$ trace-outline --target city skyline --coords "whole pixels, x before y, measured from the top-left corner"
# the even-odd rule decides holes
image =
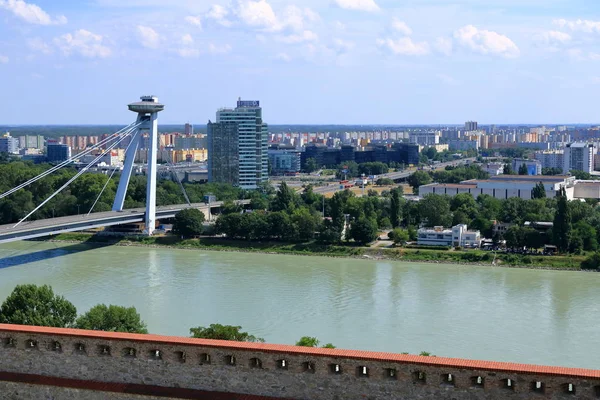
[[[597,65],[600,61],[600,5],[583,0],[521,1],[433,0],[421,1],[361,0],[301,1],[286,0],[186,1],[135,0],[125,5],[113,0],[91,0],[87,2],[0,0],[0,33],[5,38],[0,45],[0,73],[5,95],[0,101],[5,116],[1,124],[109,124],[129,121],[125,104],[140,93],[155,94],[166,103],[162,124],[208,121],[216,109],[239,97],[261,99],[271,124],[413,125],[420,124],[460,124],[469,119],[482,123],[515,124],[526,123],[567,124],[597,122],[594,90],[600,82]]]

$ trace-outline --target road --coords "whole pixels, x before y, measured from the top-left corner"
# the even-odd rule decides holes
[[[130,209],[119,212],[114,211],[94,213],[89,215],[84,214],[25,222],[15,228],[14,224],[0,225],[0,243],[4,243],[14,241],[46,236],[61,233],[79,231],[88,229],[133,223],[143,222],[145,217],[145,208],[137,208],[135,209]],[[176,213],[184,209],[191,208],[196,208],[202,211],[206,214],[209,207],[206,203],[196,203],[191,205],[178,205],[157,207],[156,212],[156,216],[157,220],[174,217]],[[217,208],[221,206],[222,202],[210,203],[210,208]],[[250,200],[240,200],[238,204],[248,204]]]
[[[377,178],[388,178],[393,180],[404,179],[408,177],[414,173],[416,169],[405,171],[387,173],[387,174],[378,175]],[[472,162],[476,160],[475,158],[467,158],[438,164],[431,167],[435,170],[443,169],[448,166],[456,166]],[[330,184],[326,186],[317,187],[313,189],[315,193],[323,194],[332,193],[342,190],[337,182]]]

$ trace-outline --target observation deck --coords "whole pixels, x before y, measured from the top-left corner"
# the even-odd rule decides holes
[[[128,105],[129,110],[141,114],[150,114],[159,112],[164,110],[164,105],[158,102],[158,98],[154,96],[141,96],[141,101],[132,103]]]

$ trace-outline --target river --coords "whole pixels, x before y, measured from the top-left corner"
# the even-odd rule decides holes
[[[315,336],[324,344],[330,342],[341,348],[417,353],[425,351],[441,356],[566,366],[598,369],[600,313],[599,301],[600,274],[592,273],[518,269],[292,256],[115,246],[92,248],[82,245],[36,242],[18,242],[0,245],[0,302],[4,300],[18,283],[48,284],[75,304],[81,314],[97,303],[135,306],[146,322],[151,333],[186,336],[191,327],[216,323],[240,325],[247,331],[273,343],[292,344],[302,336]]]

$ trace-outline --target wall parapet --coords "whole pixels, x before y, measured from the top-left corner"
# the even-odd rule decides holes
[[[245,394],[262,398],[311,399],[377,399],[429,398],[484,399],[530,399],[533,393],[540,398],[600,399],[600,370],[595,370],[521,364],[350,350],[299,347],[284,345],[222,341],[163,336],[0,324],[0,381],[7,381],[9,376],[22,376],[21,381],[30,383],[36,380],[26,374],[55,378],[56,386],[64,386],[64,382],[101,382],[117,387],[160,387],[167,398],[170,387],[174,398],[176,389],[181,390]],[[53,380],[35,378],[46,385]]]

